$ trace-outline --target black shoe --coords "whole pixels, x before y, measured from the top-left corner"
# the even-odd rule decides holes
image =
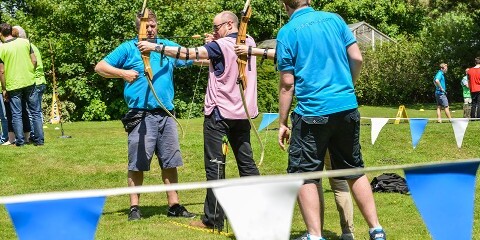
[[[168,217],[178,217],[189,218],[193,218],[197,215],[187,211],[187,209],[183,206],[179,204],[172,205],[174,206],[169,207],[167,214]]]
[[[134,207],[132,209],[131,207],[128,217],[128,221],[133,221],[140,220],[141,218],[140,210],[138,208]]]

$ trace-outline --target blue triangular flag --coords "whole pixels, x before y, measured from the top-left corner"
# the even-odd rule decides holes
[[[406,180],[413,199],[428,229],[435,240],[448,240],[452,239],[461,240],[468,240],[472,239],[472,233],[474,209],[475,176],[480,162],[469,162],[467,163],[454,163],[436,166],[405,170]]]
[[[38,201],[6,204],[6,208],[9,213],[16,231],[17,235],[20,240],[28,240],[33,239],[37,240],[46,239],[52,240],[69,239],[81,240],[90,239],[94,239],[97,226],[105,201],[105,197],[97,197],[93,198],[87,198],[69,199]]]
[[[265,128],[278,118],[279,114],[277,113],[263,113],[262,120],[260,125],[258,131],[260,131]]]
[[[413,148],[417,148],[416,147],[421,137],[422,136],[428,121],[428,119],[416,118],[411,118],[409,122],[410,122],[410,126],[412,141]]]

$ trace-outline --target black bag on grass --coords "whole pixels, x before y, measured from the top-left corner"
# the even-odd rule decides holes
[[[397,174],[393,173],[384,173],[377,177],[374,177],[370,184],[371,184],[372,190],[374,192],[394,192],[404,194],[408,194],[409,190],[405,179]]]

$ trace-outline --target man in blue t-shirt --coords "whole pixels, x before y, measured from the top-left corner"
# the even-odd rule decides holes
[[[341,17],[333,13],[316,11],[309,6],[311,0],[283,0],[284,8],[291,19],[278,33],[276,50],[278,67],[280,71],[279,118],[280,125],[278,138],[280,147],[285,150],[285,141],[290,140],[289,152],[288,173],[314,172],[323,170],[323,161],[327,147],[330,152],[332,169],[364,168],[359,141],[360,116],[353,83],[358,79],[363,59],[355,38]],[[386,235],[378,220],[373,194],[367,177],[363,174],[341,177],[347,181],[359,207],[370,228],[370,240],[386,240]],[[313,240],[322,239],[319,200],[315,180],[306,180],[299,192],[298,201],[308,231],[307,238]],[[292,128],[291,137],[287,122],[294,94],[296,96],[297,104],[291,115]]]
[[[143,184],[143,171],[149,171],[152,157],[156,154],[161,168],[163,183],[168,184],[178,182],[177,167],[183,165],[179,144],[176,122],[162,107],[158,102],[154,94],[149,88],[148,80],[145,74],[141,53],[136,46],[138,40],[134,39],[123,43],[96,65],[95,72],[106,78],[120,78],[124,80],[124,98],[130,110],[122,120],[128,135],[128,186],[139,186]],[[173,78],[173,68],[191,65],[192,61],[177,60],[152,52],[149,59],[153,75],[152,84],[161,102],[167,110],[173,114],[174,107],[173,102],[174,95]],[[167,197],[169,208],[166,216],[192,218],[196,215],[189,212],[179,202],[177,191],[167,191]],[[175,43],[165,39],[157,38],[157,19],[154,13],[148,10],[147,37],[161,45],[172,46],[180,46]],[[130,209],[128,220],[137,220],[141,218],[139,207],[139,194],[130,194]],[[138,13],[136,23],[138,29],[142,15]]]
[[[446,63],[442,63],[441,65],[440,63],[440,69],[436,74],[434,78],[434,84],[436,88],[435,91],[435,95],[437,106],[437,122],[440,123],[442,122],[441,117],[441,109],[443,108],[445,111],[446,116],[450,119],[451,117],[449,109],[449,105],[448,100],[446,94],[446,82],[445,73],[446,73],[448,69],[448,65]]]

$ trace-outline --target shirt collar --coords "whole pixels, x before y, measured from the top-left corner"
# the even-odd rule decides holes
[[[312,7],[306,7],[295,11],[290,18],[290,20],[291,20],[304,14],[309,13],[315,11]]]
[[[226,36],[227,37],[237,38],[238,32],[234,32],[236,33],[231,33]]]
[[[14,38],[12,38],[8,40],[5,41],[5,43],[11,42],[17,39],[15,36]]]

